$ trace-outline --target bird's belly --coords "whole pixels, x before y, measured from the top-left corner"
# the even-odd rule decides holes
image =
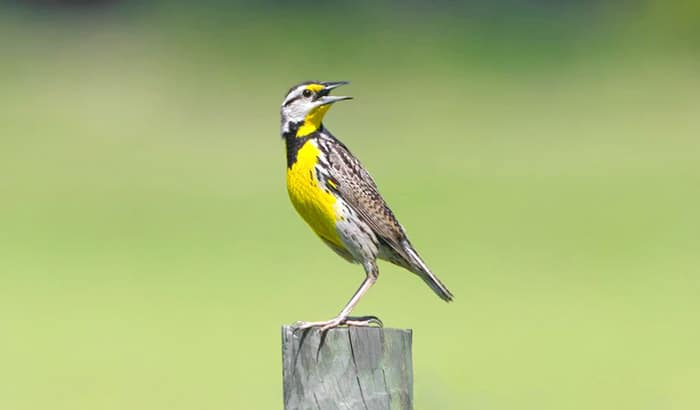
[[[371,227],[366,224],[349,205],[340,199],[336,205],[336,213],[339,215],[337,225],[337,230],[347,252],[352,255],[352,259],[359,262],[375,260],[378,255],[379,249],[379,242]]]
[[[290,199],[293,205],[302,218],[307,222],[317,235],[336,246],[344,247],[336,229],[337,216],[335,209],[337,199],[330,191],[320,185],[315,169],[320,152],[313,141],[307,141],[297,153],[297,160],[287,172],[287,186]]]

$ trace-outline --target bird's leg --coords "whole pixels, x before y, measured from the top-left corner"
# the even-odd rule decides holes
[[[318,327],[323,331],[342,325],[357,326],[368,326],[375,324],[382,326],[382,322],[378,318],[373,316],[351,317],[349,315],[361,298],[377,280],[378,274],[376,263],[372,262],[363,264],[367,275],[361,285],[337,317],[327,321],[313,322],[297,322],[296,327],[299,329],[305,329],[313,327]]]
[[[345,324],[348,319],[351,319],[353,325],[370,325],[370,320],[357,320],[358,318],[349,318],[349,314],[353,309],[360,299],[374,283],[377,280],[373,277],[368,275],[350,300],[338,315],[338,316],[328,321],[308,322],[297,322],[297,329],[305,329],[313,327],[319,327],[322,331]]]

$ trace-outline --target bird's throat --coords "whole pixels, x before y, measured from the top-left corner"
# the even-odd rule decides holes
[[[296,137],[298,138],[307,136],[318,130],[321,126],[321,123],[325,115],[330,108],[330,104],[326,104],[313,109],[306,116],[302,125],[298,129],[296,133]]]

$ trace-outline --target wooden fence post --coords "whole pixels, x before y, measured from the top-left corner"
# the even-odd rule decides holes
[[[388,410],[413,410],[412,330],[371,327],[352,327],[330,329],[323,337],[318,329],[298,330],[290,326],[282,326],[283,375],[284,410],[312,409],[317,410],[347,409]]]

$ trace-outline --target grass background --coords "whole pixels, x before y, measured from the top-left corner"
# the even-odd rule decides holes
[[[699,300],[700,236],[700,65],[697,58],[698,8],[690,2],[659,3],[499,2],[456,6],[446,3],[323,4],[171,3],[43,4],[3,3],[0,25],[0,317],[0,409],[212,409],[281,408],[280,324],[335,316],[362,279],[362,270],[330,253],[293,212],[285,193],[283,143],[279,137],[278,105],[289,86],[305,79],[352,80],[344,91],[357,99],[334,107],[325,124],[362,158],[423,256],[456,296],[454,304],[443,304],[414,276],[384,263],[379,281],[358,307],[357,313],[379,315],[388,326],[413,328],[416,409],[693,409],[700,405]]]

